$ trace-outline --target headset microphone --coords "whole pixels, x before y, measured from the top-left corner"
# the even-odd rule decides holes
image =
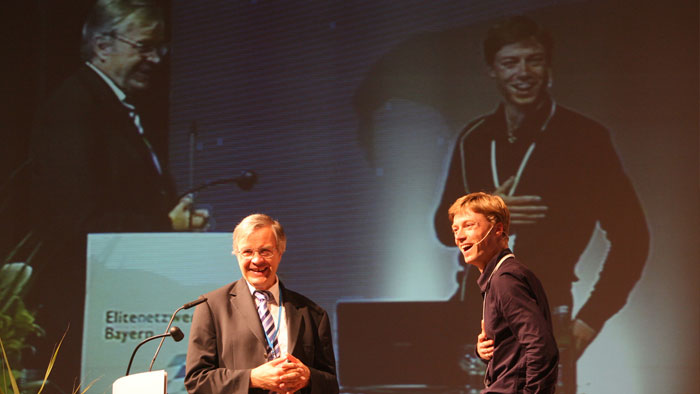
[[[490,229],[489,229],[484,237],[480,240],[471,246],[471,248],[475,247],[476,246],[485,240],[489,235],[492,230],[493,230],[494,226],[493,224]]]

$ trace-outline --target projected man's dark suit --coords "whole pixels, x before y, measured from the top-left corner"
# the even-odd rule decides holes
[[[29,296],[31,304],[39,306],[39,324],[47,330],[46,341],[49,347],[58,341],[70,322],[70,331],[59,362],[75,376],[79,374],[80,340],[82,333],[85,274],[86,237],[88,233],[111,232],[170,231],[168,209],[174,205],[174,189],[169,178],[158,172],[148,148],[138,131],[128,111],[105,82],[92,70],[83,65],[73,76],[66,80],[42,109],[32,137],[33,172],[31,193],[32,207],[31,217],[33,231],[41,243],[40,253],[35,262],[35,283]]]
[[[34,205],[38,225],[49,231],[87,232],[162,231],[171,229],[168,211],[175,204],[174,189],[170,179],[158,171],[145,140],[139,133],[127,109],[98,75],[86,66],[82,67],[60,87],[43,111],[32,139],[34,167],[33,198],[37,199]],[[164,166],[163,154],[158,161]]]

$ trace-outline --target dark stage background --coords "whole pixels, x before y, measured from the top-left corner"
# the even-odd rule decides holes
[[[171,1],[172,50],[159,88],[163,99],[153,106],[169,120],[168,159],[179,191],[250,169],[261,178],[251,191],[244,192],[229,184],[198,192],[197,203],[213,210],[213,232],[229,232],[242,217],[256,211],[270,214],[284,224],[290,241],[279,272],[287,286],[309,296],[328,310],[335,322],[337,302],[350,300],[445,301],[456,291],[457,252],[438,243],[432,224],[454,140],[467,121],[493,110],[500,99],[494,84],[487,76],[480,49],[482,37],[496,18],[525,12],[550,29],[555,39],[553,98],[605,125],[645,212],[651,240],[648,260],[624,308],[611,318],[578,362],[579,393],[691,393],[700,388],[700,309],[698,289],[700,170],[699,160],[698,3],[691,1],[486,1]],[[2,99],[3,177],[24,160],[29,142],[28,132],[35,107],[58,82],[78,66],[79,28],[91,2],[34,1],[15,5],[18,16],[7,21],[1,38],[7,59]],[[576,271],[580,279],[572,285],[575,313],[594,286],[605,249],[604,231],[592,229],[592,241]],[[12,242],[26,229],[22,182],[14,187],[15,207],[3,232],[3,246]],[[369,78],[378,83],[369,95],[358,96],[358,88]],[[190,134],[196,132],[192,171],[190,165]],[[572,207],[572,221],[590,214]],[[476,338],[478,327],[463,335]]]

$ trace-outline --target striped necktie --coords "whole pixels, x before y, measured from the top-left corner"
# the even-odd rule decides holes
[[[144,134],[144,130],[141,121],[140,117],[136,111],[134,106],[126,101],[122,101],[122,104],[127,108],[129,112],[129,116],[133,122],[146,146],[151,154],[152,160],[158,172],[158,173],[162,175],[162,167],[152,146]]]
[[[268,291],[255,290],[254,295],[258,301],[257,311],[260,317],[268,344],[266,348],[268,361],[272,360],[281,356],[280,346],[278,340],[278,330],[275,330],[275,324],[267,302],[273,298],[272,294]],[[274,350],[270,348],[274,346]]]

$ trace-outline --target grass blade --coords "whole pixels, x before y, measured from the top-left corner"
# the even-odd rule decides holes
[[[37,394],[41,393],[46,383],[47,382],[52,369],[55,363],[58,353],[63,341],[67,335],[68,329],[64,333],[61,339],[57,345],[56,346],[46,371],[44,379],[41,386],[38,391]]]
[[[12,370],[3,344],[1,338],[0,340],[0,347],[2,351],[3,358],[7,367],[9,374],[10,381],[13,389],[14,393],[20,393],[18,386],[13,374],[12,375]]]

